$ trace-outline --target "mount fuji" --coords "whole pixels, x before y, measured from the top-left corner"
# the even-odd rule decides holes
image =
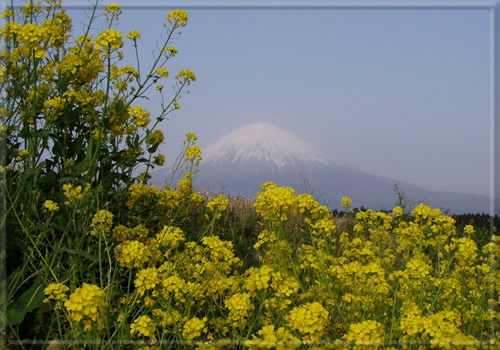
[[[489,196],[460,193],[430,191],[412,184],[371,174],[355,168],[339,164],[330,156],[322,152],[315,146],[294,135],[266,122],[259,122],[246,125],[222,137],[215,143],[204,149],[202,153],[203,159],[200,165],[200,170],[194,180],[195,188],[214,192],[221,192],[254,197],[264,182],[273,181],[279,186],[293,187],[297,193],[311,193],[317,200],[331,208],[339,208],[342,197],[347,196],[353,199],[354,206],[378,210],[383,209],[390,210],[396,206],[395,184],[404,190],[406,195],[418,202],[423,201],[432,207],[447,210],[451,213],[489,213]],[[153,184],[155,178],[153,172]]]

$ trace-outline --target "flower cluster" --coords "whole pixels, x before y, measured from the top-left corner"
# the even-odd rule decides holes
[[[100,210],[95,214],[91,224],[92,229],[90,233],[91,235],[96,236],[98,232],[108,233],[112,230],[111,229],[113,222],[113,214],[107,210]]]
[[[92,323],[97,321],[99,329],[100,328],[104,327],[103,319],[102,317],[106,311],[108,306],[105,300],[106,295],[98,286],[84,283],[82,287],[76,289],[63,304],[69,313],[69,319],[78,322],[83,321],[85,329],[92,329]]]
[[[69,292],[69,288],[66,286],[62,284],[58,283],[52,283],[47,286],[44,290],[46,297],[44,300],[45,303],[49,303],[52,301],[56,303],[56,304],[55,308],[59,308],[61,307],[61,303],[64,303],[67,299],[67,293]]]
[[[85,195],[89,192],[90,188],[90,184],[87,184],[85,188],[83,190],[81,185],[75,187],[74,185],[70,184],[64,184],[63,187],[67,200],[65,203],[66,205],[71,206],[76,205],[76,203],[82,200]]]
[[[214,198],[214,199],[207,203],[206,207],[207,207],[212,215],[213,219],[215,220],[219,219],[222,215],[222,214],[227,208],[229,204],[229,200],[223,195],[219,195]],[[209,215],[206,215],[206,218],[209,219]]]
[[[130,326],[130,334],[133,335],[137,333],[137,334],[141,336],[148,337],[152,340],[156,340],[155,333],[156,329],[155,324],[151,318],[147,316],[140,316],[140,317],[133,321],[131,325]]]
[[[53,213],[57,212],[60,208],[57,203],[56,203],[51,200],[46,200],[44,204],[44,208],[46,208],[49,212]]]
[[[169,23],[173,24],[176,28],[179,26],[185,27],[187,24],[189,16],[188,15],[186,11],[182,10],[174,10],[168,15],[167,20]]]
[[[305,336],[305,339],[312,340],[320,340],[325,330],[325,328],[328,322],[328,312],[319,302],[312,302],[314,303],[309,303],[302,306],[293,308],[287,317],[287,322],[291,329],[297,330]]]

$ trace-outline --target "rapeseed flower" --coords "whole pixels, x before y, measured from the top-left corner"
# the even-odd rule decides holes
[[[141,37],[140,33],[136,30],[134,30],[125,36],[125,39],[132,39],[134,41],[141,38]]]
[[[156,341],[156,337],[155,335],[156,331],[156,327],[154,322],[149,316],[143,315],[138,318],[131,323],[130,328],[130,334],[132,335],[137,334],[141,336],[148,337],[153,341]]]
[[[159,282],[159,277],[158,270],[154,267],[143,269],[138,271],[134,283],[137,291],[140,295],[144,295],[146,291],[154,288]]]
[[[86,194],[90,189],[90,184],[85,185],[87,186],[83,190],[81,185],[76,187],[74,185],[70,184],[64,184],[63,187],[67,200],[65,203],[66,205],[71,206],[75,205],[77,202],[81,201]]]
[[[164,140],[164,135],[162,131],[158,129],[154,131],[146,138],[146,144],[149,145],[157,145],[161,144]]]
[[[52,301],[56,302],[56,304],[55,308],[57,309],[61,308],[62,303],[64,303],[67,299],[67,294],[69,291],[69,287],[59,283],[52,283],[47,286],[44,290],[44,295],[45,293],[46,297],[44,300],[44,303],[49,303]]]
[[[178,50],[174,47],[170,47],[172,46],[166,48],[162,51],[165,52],[163,53],[170,54],[172,57],[177,55],[178,54]]]
[[[254,309],[254,305],[252,303],[250,299],[250,294],[246,293],[236,293],[230,297],[225,300],[226,308],[230,311],[228,316],[228,320],[232,321],[233,327],[237,328],[241,325],[245,325],[250,312]]]
[[[120,49],[123,45],[122,36],[120,32],[114,29],[110,28],[103,32],[99,33],[97,38],[94,42],[95,47],[99,49],[104,47],[106,50],[115,49]]]
[[[49,212],[54,213],[58,211],[60,209],[57,203],[56,203],[51,200],[46,200],[44,204],[44,206]]]
[[[69,319],[78,322],[84,320],[86,330],[87,329],[91,329],[92,325],[89,321],[97,322],[100,329],[104,327],[102,318],[107,309],[108,305],[105,299],[105,294],[98,286],[84,283],[82,287],[76,289],[64,303],[64,305],[69,313]]]
[[[186,322],[183,327],[182,335],[185,339],[190,340],[200,337],[202,333],[206,333],[207,329],[205,327],[206,323],[208,319],[205,317],[201,319],[197,317],[193,317]]]
[[[149,118],[150,114],[150,113],[143,109],[143,108],[139,106],[135,106],[128,109],[128,112],[131,116],[138,127],[145,127],[150,123],[151,119]]]
[[[176,249],[181,243],[185,241],[185,236],[183,232],[180,228],[172,226],[164,226],[161,232],[157,234],[155,238],[158,243],[162,246],[168,247],[170,249]]]
[[[352,342],[356,345],[356,348],[369,349],[377,349],[383,345],[384,337],[384,333],[382,325],[379,322],[371,320],[367,320],[358,323],[354,323],[349,326],[349,332],[341,338],[345,340],[345,341]]]
[[[214,198],[214,199],[207,203],[206,208],[213,214],[211,215],[215,214],[214,218],[215,220],[219,219],[222,215],[222,214],[227,208],[229,204],[229,199],[225,198],[227,197],[223,195],[218,195],[218,196]],[[206,219],[210,219],[208,215],[206,215]]]
[[[328,312],[319,302],[313,302],[292,309],[286,318],[290,328],[299,331],[304,335],[309,336],[311,340],[318,340],[323,334],[328,323]]]
[[[167,20],[169,23],[174,24],[174,28],[178,28],[180,26],[185,27],[187,24],[189,16],[188,17],[187,11],[183,10],[174,10],[168,15]]]
[[[160,166],[164,165],[165,161],[165,156],[163,154],[159,154],[153,157],[153,164],[159,166]]]
[[[193,71],[189,70],[182,70],[176,75],[176,79],[181,83],[187,83],[188,86],[191,85],[191,82],[196,80],[195,74]]]
[[[121,266],[129,269],[134,267],[139,268],[143,267],[150,257],[152,252],[149,250],[145,244],[139,241],[135,240],[126,240],[118,245],[115,249],[115,257]]]
[[[169,73],[167,69],[163,67],[160,67],[156,69],[156,74],[161,77],[164,78],[168,78],[169,74]]]
[[[352,206],[352,199],[348,197],[343,197],[342,199],[341,206],[345,209],[349,210]]]
[[[95,214],[91,224],[91,226],[93,229],[90,233],[91,235],[96,236],[98,231],[105,233],[110,233],[113,222],[113,214],[110,212],[106,210],[100,210]]]

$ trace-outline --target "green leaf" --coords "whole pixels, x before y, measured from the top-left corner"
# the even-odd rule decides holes
[[[70,249],[62,247],[56,247],[54,250],[55,253],[59,253],[64,252],[71,254],[78,255],[91,261],[95,262],[98,260],[96,256],[90,254],[83,251]]]
[[[11,326],[19,324],[23,321],[27,313],[31,312],[38,308],[43,304],[44,294],[44,287],[43,283],[40,279],[36,279],[31,287],[15,300],[11,305],[7,307],[7,326]]]
[[[52,184],[56,181],[57,177],[57,175],[53,172],[52,171],[39,178],[39,183],[43,185],[46,184]]]

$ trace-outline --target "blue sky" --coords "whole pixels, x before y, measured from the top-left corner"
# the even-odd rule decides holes
[[[453,9],[369,9],[304,10],[300,9],[189,9],[189,22],[181,37],[173,43],[180,53],[168,67],[174,76],[180,69],[192,69],[198,79],[180,101],[182,110],[172,114],[162,127],[167,138],[162,149],[169,160],[174,160],[181,147],[185,132],[197,132],[201,148],[212,143],[225,134],[247,123],[259,121],[268,121],[319,146],[338,161],[372,173],[411,183],[433,190],[488,194],[490,190],[490,20],[489,10]],[[164,30],[162,24],[172,8],[152,8],[124,8],[118,29],[124,33],[135,29],[141,32],[140,48],[142,61],[146,67],[152,59],[152,53]],[[86,18],[82,10],[70,10],[70,14],[74,19],[74,33],[79,33]],[[155,93],[145,106],[154,114],[159,108]],[[65,1],[69,5],[82,1]],[[133,52],[125,48],[126,57]]]

